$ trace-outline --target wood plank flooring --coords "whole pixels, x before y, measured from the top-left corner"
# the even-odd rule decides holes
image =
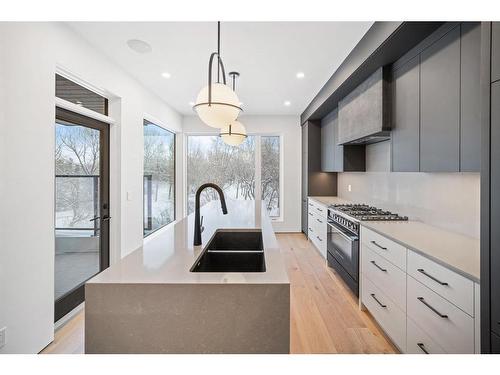
[[[387,340],[369,314],[359,310],[357,299],[334,271],[325,265],[325,261],[303,234],[296,233],[290,234],[277,234],[278,241],[283,252],[291,284],[291,353],[393,353],[397,352],[394,346]],[[40,353],[50,353],[84,353],[84,314],[82,310],[55,333],[55,340]]]

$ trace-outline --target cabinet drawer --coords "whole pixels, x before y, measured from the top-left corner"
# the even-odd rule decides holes
[[[445,352],[435,341],[414,323],[412,319],[408,318],[407,321],[407,339],[406,354],[444,354]]]
[[[380,289],[384,291],[387,295],[402,311],[406,311],[406,274],[397,267],[383,258],[366,246],[362,246],[362,273],[368,278]]]
[[[420,327],[447,353],[457,354],[474,353],[474,319],[464,312],[416,280],[409,276],[407,280],[408,291],[407,302],[407,315]]]
[[[317,215],[318,218],[326,220],[327,216],[327,207],[319,203],[312,199],[308,199],[308,211],[316,215]]]
[[[408,253],[408,265],[407,273],[411,276],[437,293],[470,315],[474,317],[474,282],[438,264],[433,261],[410,250]]]
[[[389,298],[364,275],[362,275],[362,302],[370,312],[385,332],[391,339],[396,346],[404,353],[406,349],[406,314],[398,308],[393,301]]]
[[[361,232],[361,242],[372,250],[398,267],[404,271],[406,270],[406,255],[407,251],[405,247],[369,229],[362,227]]]

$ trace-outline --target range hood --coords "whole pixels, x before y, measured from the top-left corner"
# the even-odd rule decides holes
[[[390,72],[388,67],[383,67],[378,69],[366,80],[339,102],[338,116],[339,126],[338,132],[339,136],[338,141],[339,144],[350,145],[370,144],[390,139],[391,121],[391,94],[389,76]]]

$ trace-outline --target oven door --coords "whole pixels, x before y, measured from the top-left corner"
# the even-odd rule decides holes
[[[335,259],[355,281],[358,281],[359,265],[359,237],[351,233],[344,229],[337,226],[334,223],[328,222],[327,246],[327,250]]]

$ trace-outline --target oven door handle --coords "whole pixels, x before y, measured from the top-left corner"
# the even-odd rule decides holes
[[[346,239],[350,241],[350,242],[354,242],[358,240],[358,238],[354,236],[349,236],[337,228],[336,228],[334,224],[330,223],[327,224],[334,230],[334,231],[342,236]]]

